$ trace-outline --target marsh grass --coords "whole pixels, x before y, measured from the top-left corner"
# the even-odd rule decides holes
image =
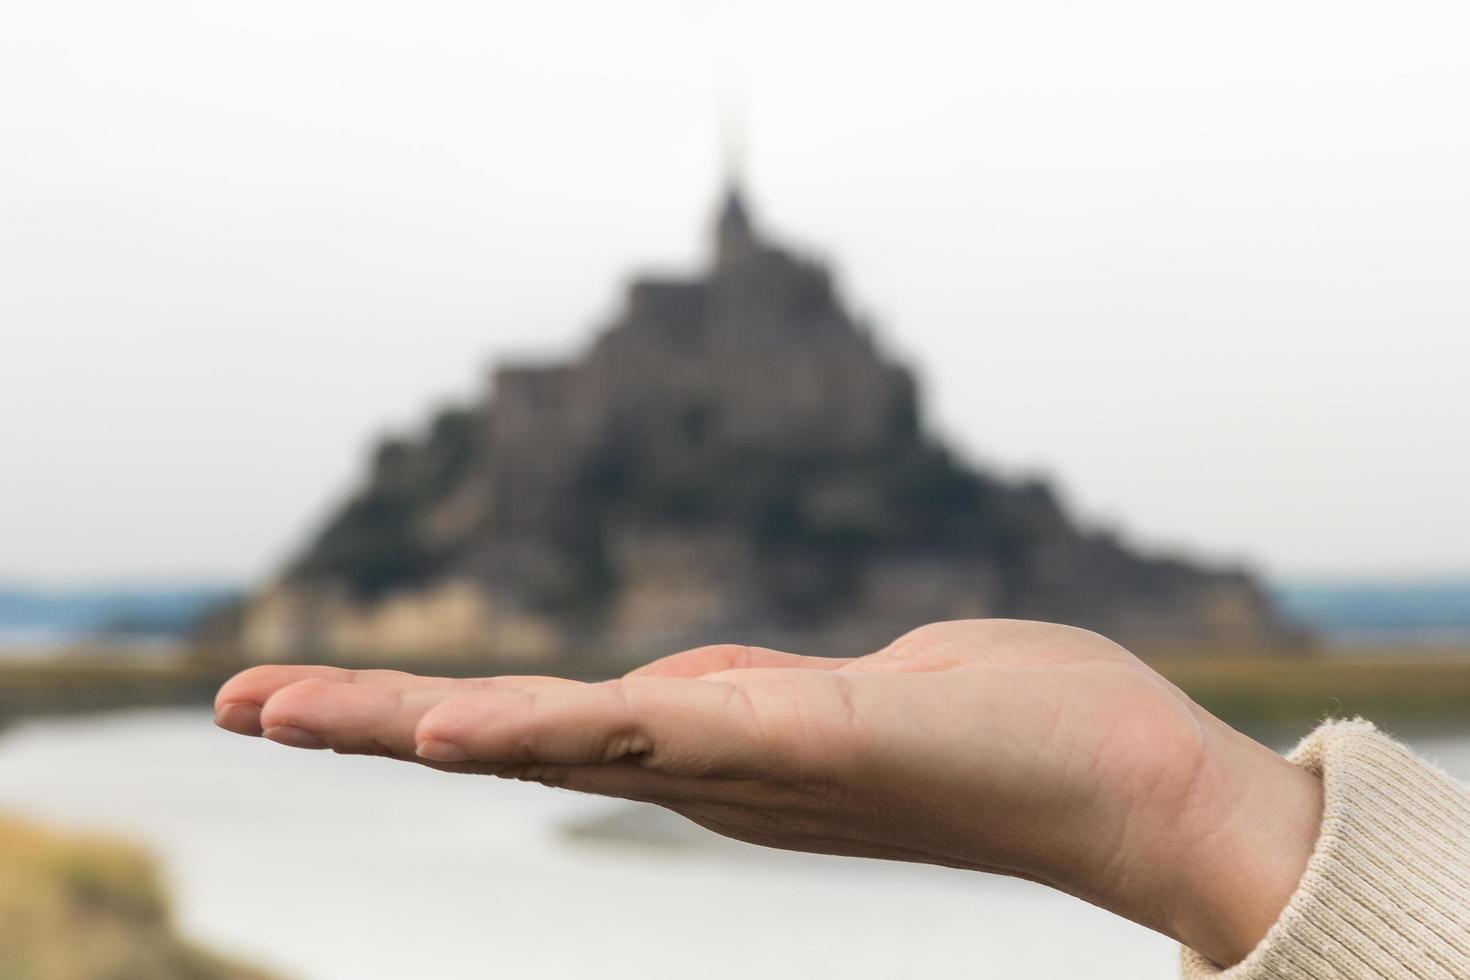
[[[1470,649],[1384,648],[1343,654],[1327,650],[1290,656],[1230,651],[1148,656],[1148,661],[1207,708],[1228,721],[1255,733],[1261,729],[1303,731],[1324,718],[1363,715],[1387,727],[1407,731],[1470,732]],[[28,716],[151,706],[203,706],[209,704],[215,690],[240,665],[182,660],[172,664],[135,664],[102,657],[42,663],[0,663],[0,723]],[[496,664],[464,660],[434,662],[408,656],[372,665],[462,677],[496,672]],[[599,679],[599,674],[582,672],[583,679]]]
[[[1470,652],[1445,651],[1433,656],[1421,650],[1382,650],[1348,656],[1323,656],[1302,658],[1229,657],[1154,659],[1153,665],[1204,707],[1233,724],[1253,733],[1302,734],[1325,718],[1365,717],[1389,730],[1419,734],[1470,732]]]

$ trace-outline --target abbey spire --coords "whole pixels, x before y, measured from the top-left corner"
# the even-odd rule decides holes
[[[722,264],[750,251],[756,243],[756,238],[743,192],[738,181],[732,179],[729,183],[717,214],[715,232],[715,255],[717,264]]]
[[[725,128],[722,152],[724,176],[724,193],[719,205],[715,223],[715,261],[718,266],[748,253],[758,244],[746,200],[744,175],[745,135],[741,126],[727,118]]]

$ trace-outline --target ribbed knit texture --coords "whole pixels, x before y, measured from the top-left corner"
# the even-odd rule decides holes
[[[1323,724],[1290,754],[1290,760],[1324,779],[1324,810],[1321,834],[1300,884],[1273,928],[1246,960],[1224,971],[1190,949],[1182,952],[1184,980],[1330,980],[1334,978],[1470,978],[1470,791],[1363,720]]]

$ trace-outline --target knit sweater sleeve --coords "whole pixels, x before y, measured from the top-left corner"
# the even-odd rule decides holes
[[[1223,970],[1192,950],[1182,950],[1184,980],[1323,980],[1371,978],[1470,978],[1470,791],[1363,720],[1325,723],[1303,741],[1288,758],[1324,780],[1324,814],[1321,832],[1301,882],[1273,927],[1245,961]]]

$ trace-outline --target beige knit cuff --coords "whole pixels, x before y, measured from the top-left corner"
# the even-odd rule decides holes
[[[1470,978],[1470,791],[1365,721],[1355,720],[1322,724],[1289,755],[1290,760],[1323,778],[1325,807],[1321,834],[1299,886],[1274,926],[1253,952],[1238,965],[1224,971],[1191,949],[1182,950],[1182,972],[1186,980],[1328,980],[1332,978]]]

